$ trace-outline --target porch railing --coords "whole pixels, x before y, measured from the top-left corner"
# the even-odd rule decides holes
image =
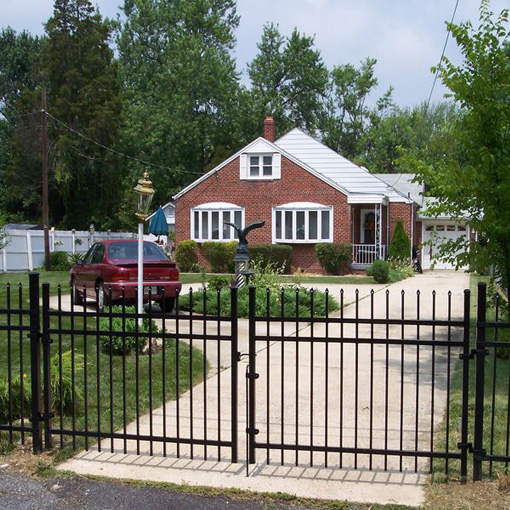
[[[386,259],[386,245],[379,246],[375,244],[352,244],[352,263],[362,265],[369,265],[373,263],[376,259]]]

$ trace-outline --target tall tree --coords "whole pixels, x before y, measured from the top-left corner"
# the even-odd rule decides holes
[[[102,228],[115,226],[118,206],[121,173],[118,160],[106,147],[115,147],[118,138],[121,103],[116,65],[113,61],[113,53],[108,44],[110,36],[110,27],[88,0],[55,0],[53,15],[46,24],[47,40],[43,53],[42,68],[48,89],[48,109],[54,118],[52,136],[54,141],[53,167],[65,210],[62,221],[65,226],[72,228],[85,228],[92,222]]]
[[[461,266],[470,262],[476,264],[481,258],[492,261],[495,276],[507,292],[510,284],[510,208],[510,149],[510,34],[508,22],[508,9],[496,16],[490,11],[488,0],[483,0],[480,9],[480,24],[475,29],[470,22],[448,25],[463,57],[463,62],[458,66],[445,57],[439,67],[439,75],[459,105],[462,113],[453,128],[464,159],[448,159],[437,166],[423,165],[420,170],[420,177],[430,185],[431,193],[439,199],[427,209],[431,215],[443,214],[458,219],[466,218],[468,223],[477,233],[482,243],[466,237],[454,242],[443,244],[439,251],[440,256]]]
[[[447,128],[458,116],[458,110],[454,103],[446,102],[430,105],[425,102],[412,108],[401,108],[396,106],[372,123],[369,127],[364,137],[363,149],[365,154],[363,162],[374,172],[382,173],[405,172],[413,174],[416,160],[430,164],[436,164],[447,156],[452,158],[454,153],[459,156],[456,140],[447,134],[452,132]]]
[[[323,140],[329,147],[347,157],[363,162],[366,155],[366,143],[365,136],[371,125],[378,122],[381,118],[393,105],[391,88],[376,101],[376,107],[371,107],[368,100],[378,83],[375,72],[376,59],[368,58],[361,62],[359,69],[351,64],[347,64],[334,67],[330,74],[327,106],[322,125]]]
[[[0,211],[4,211],[7,217],[14,221],[27,219],[36,222],[40,215],[40,198],[41,180],[39,140],[40,136],[38,129],[40,122],[40,104],[33,105],[25,97],[35,92],[38,86],[38,64],[42,42],[40,38],[32,36],[27,32],[16,33],[11,27],[0,31]]]
[[[273,115],[277,123],[277,129],[280,134],[294,127],[299,127],[313,134],[319,126],[328,79],[328,72],[319,51],[314,45],[314,39],[300,34],[295,28],[290,37],[284,37],[275,24],[269,24],[264,27],[261,41],[258,45],[259,53],[248,66],[248,70],[255,109],[258,113],[259,129],[265,116]]]
[[[159,2],[140,0],[125,0],[123,8],[126,17],[120,25],[117,38],[125,97],[127,105],[125,112],[125,145],[130,147],[130,154],[140,159],[148,160],[160,167],[153,167],[151,174],[156,190],[155,202],[164,202],[175,192],[196,178],[208,168],[217,151],[230,144],[230,104],[235,98],[238,91],[238,78],[232,53],[235,43],[234,31],[238,24],[235,0],[168,0]],[[132,181],[138,177],[140,166],[135,164],[130,166]]]

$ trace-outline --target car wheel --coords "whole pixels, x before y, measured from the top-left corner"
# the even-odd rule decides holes
[[[171,297],[167,298],[166,298],[159,301],[160,306],[163,313],[169,313],[173,311],[175,302],[175,298]]]
[[[101,312],[104,310],[104,307],[109,305],[110,303],[108,296],[105,289],[104,284],[103,282],[100,282],[96,284],[96,303],[98,311]]]
[[[81,294],[79,293],[78,288],[74,280],[73,279],[72,286],[72,296],[74,305],[80,306],[83,305],[83,298]]]

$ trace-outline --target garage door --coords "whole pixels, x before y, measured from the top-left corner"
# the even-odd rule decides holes
[[[429,269],[435,260],[435,269],[454,269],[454,265],[435,259],[435,254],[437,254],[438,250],[437,246],[443,241],[451,239],[456,239],[463,235],[467,235],[467,227],[464,225],[455,224],[446,222],[439,222],[422,222],[422,239],[423,243],[430,241],[433,237],[435,244],[434,246],[423,246],[422,251],[422,267],[425,269]]]

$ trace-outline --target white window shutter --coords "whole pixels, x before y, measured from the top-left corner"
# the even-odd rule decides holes
[[[244,180],[248,179],[248,166],[247,161],[248,157],[247,154],[241,154],[240,157],[240,180]]]
[[[272,161],[273,169],[273,178],[276,179],[281,179],[281,154],[279,153],[275,153],[274,152]]]

